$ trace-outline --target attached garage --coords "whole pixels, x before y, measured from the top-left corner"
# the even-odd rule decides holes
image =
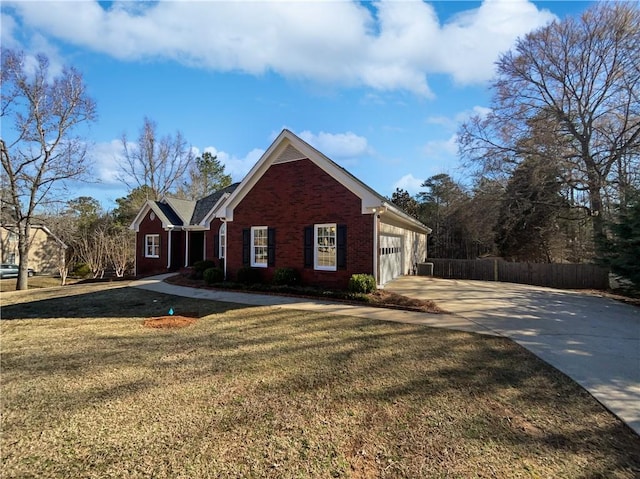
[[[384,284],[403,274],[403,238],[400,236],[396,236],[385,234],[381,234],[380,239],[380,249],[379,253],[380,261],[380,284]]]
[[[417,264],[425,261],[427,254],[427,235],[432,231],[413,218],[398,210],[389,207],[378,216],[378,284],[381,286],[404,274],[413,274]]]

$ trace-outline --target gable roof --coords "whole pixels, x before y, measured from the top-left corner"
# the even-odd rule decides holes
[[[191,218],[190,224],[195,225],[200,225],[210,216],[209,214],[214,208],[216,206],[220,199],[224,198],[234,191],[240,183],[235,183],[229,186],[228,186],[197,201],[195,209]]]
[[[219,203],[222,198],[226,198],[239,184],[238,182],[196,201],[192,200],[185,200],[166,196],[161,201],[148,200],[138,213],[129,228],[138,231],[139,225],[149,211],[153,211],[157,217],[161,222],[164,229],[178,228],[185,229],[202,229],[204,220],[209,217],[212,209]]]
[[[329,158],[289,130],[284,129],[265,152],[229,197],[214,213],[214,215],[232,222],[234,209],[249,192],[266,172],[271,165],[304,159],[308,159],[361,199],[361,209],[363,214],[371,214],[381,210],[388,215],[394,216],[396,220],[417,230],[427,233],[432,232],[429,228],[397,207]]]

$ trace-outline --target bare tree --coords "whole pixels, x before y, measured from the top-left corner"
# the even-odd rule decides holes
[[[169,135],[161,138],[157,136],[157,124],[146,116],[137,141],[134,145],[128,141],[126,134],[122,135],[122,142],[124,153],[124,157],[120,166],[121,170],[120,178],[131,190],[147,186],[153,200],[158,200],[171,191],[180,184],[193,160],[194,154],[180,132],[176,133],[175,138]]]
[[[108,259],[108,252],[110,244],[106,230],[102,227],[98,227],[90,232],[84,232],[78,239],[76,245],[76,249],[79,260],[86,264],[90,268],[93,278],[103,278]]]
[[[114,269],[116,276],[120,278],[124,276],[133,263],[135,258],[134,243],[135,245],[135,233],[127,228],[120,227],[118,228],[112,228],[107,237],[107,259]]]
[[[543,159],[562,168],[561,177],[573,188],[588,193],[588,202],[584,206],[592,218],[594,244],[598,247],[603,240],[606,208],[602,201],[606,188],[612,185],[622,185],[628,177],[626,168],[637,169],[640,149],[640,9],[632,3],[614,3],[602,2],[588,10],[579,18],[568,18],[560,22],[555,22],[518,40],[515,50],[502,55],[497,64],[498,73],[493,85],[495,92],[491,113],[484,118],[476,117],[464,124],[459,135],[461,152],[468,160],[480,164],[485,173],[494,171],[512,172],[516,165],[529,157]]]
[[[3,200],[17,226],[18,235],[19,273],[16,289],[20,290],[28,287],[28,276],[27,272],[30,244],[30,229],[37,207],[53,196],[66,180],[81,178],[87,170],[86,155],[86,143],[73,134],[77,125],[95,120],[95,103],[87,94],[82,75],[72,67],[65,67],[59,77],[51,78],[47,56],[37,55],[35,63],[28,66],[23,53],[3,48],[1,52],[2,59],[0,116],[4,122],[8,117],[13,120],[13,128],[4,123],[0,143],[0,152],[3,171],[3,185],[9,192]]]

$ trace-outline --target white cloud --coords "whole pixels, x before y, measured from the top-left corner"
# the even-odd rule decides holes
[[[209,146],[204,149],[205,152],[209,152],[217,157],[221,164],[223,164],[225,168],[225,173],[231,175],[234,182],[240,182],[244,177],[257,162],[264,153],[265,150],[257,148],[253,149],[242,158],[226,152],[217,150],[214,146]]]
[[[309,131],[303,131],[298,134],[298,136],[330,158],[335,160],[340,159],[354,159],[369,154],[373,151],[369,146],[366,138],[350,132],[333,134],[324,132],[320,132],[316,134]]]
[[[379,91],[404,90],[423,96],[432,96],[427,80],[428,75],[436,73],[449,74],[460,84],[484,82],[492,76],[498,55],[512,46],[516,38],[551,21],[555,17],[546,10],[540,10],[528,0],[485,0],[479,8],[466,11],[441,25],[431,4],[415,1],[380,1],[365,6],[358,2],[206,2],[202,1],[154,3],[150,6],[119,1],[106,11],[96,2],[4,2],[12,13],[21,17],[21,23],[38,32],[128,61],[155,59],[170,59],[190,66],[217,71],[238,71],[258,75],[270,70],[286,77],[349,86],[366,86]]]
[[[424,180],[419,179],[414,177],[413,174],[407,174],[394,183],[393,189],[400,188],[407,191],[412,195],[414,195],[418,193]]]
[[[444,116],[435,116],[429,117],[425,120],[428,124],[437,125],[451,131],[455,130],[464,122],[474,116],[478,116],[482,118],[489,114],[492,110],[489,108],[481,106],[474,106],[473,108],[459,112],[452,117]]]
[[[96,143],[90,150],[90,160],[93,164],[93,180],[106,185],[119,185],[126,186],[117,178],[121,174],[120,165],[122,161],[124,152],[121,140],[113,140],[109,142]]]
[[[455,157],[458,151],[458,147],[457,142],[458,138],[457,134],[454,134],[445,140],[434,140],[427,142],[423,149],[423,153],[428,157],[432,159],[439,159]]]

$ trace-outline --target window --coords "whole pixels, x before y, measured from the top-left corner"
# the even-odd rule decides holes
[[[251,244],[250,255],[251,253],[250,262],[251,266],[256,267],[267,267],[268,259],[268,229],[266,226],[262,227],[251,227]]]
[[[160,254],[160,234],[150,234],[145,236],[145,257],[152,258],[159,258]]]
[[[220,228],[219,233],[219,247],[218,258],[222,259],[225,258],[226,233],[226,223],[223,223]]]
[[[335,271],[337,268],[336,241],[336,233],[337,229],[336,224],[322,224],[314,226],[314,246],[314,269],[321,270]]]

